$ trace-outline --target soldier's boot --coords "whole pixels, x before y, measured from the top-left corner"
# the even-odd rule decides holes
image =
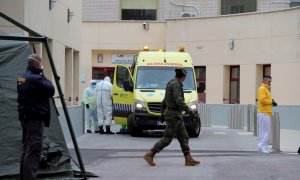
[[[153,160],[154,157],[157,152],[153,149],[149,150],[144,156],[144,160],[151,166],[155,166],[155,164]]]
[[[105,134],[103,127],[104,126],[99,126],[99,134]]]
[[[190,154],[191,153],[186,153],[185,156],[185,166],[194,166],[200,164],[200,161],[198,161],[194,160]]]
[[[108,125],[106,125],[106,134],[110,135],[111,134],[116,134],[110,130],[110,126]]]

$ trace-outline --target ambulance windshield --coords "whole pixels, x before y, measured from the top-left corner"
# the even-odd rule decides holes
[[[175,68],[177,67],[170,67],[146,66],[140,66],[137,71],[137,75],[136,86],[137,89],[165,89],[167,84],[170,80],[175,78]],[[185,67],[185,68],[187,72],[187,76],[184,82],[183,83],[183,90],[195,90],[195,84],[193,68],[189,67]]]

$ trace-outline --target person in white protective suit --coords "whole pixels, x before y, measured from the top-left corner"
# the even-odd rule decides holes
[[[91,80],[90,82],[90,86],[85,89],[83,95],[83,100],[85,108],[85,125],[86,131],[87,133],[91,133],[91,126],[93,123],[94,131],[95,133],[99,133],[98,123],[97,114],[96,100],[95,91],[97,82],[95,80]]]
[[[97,110],[98,121],[99,127],[99,133],[102,134],[114,134],[110,129],[110,128],[112,121],[112,86],[110,78],[107,75],[102,82],[101,80],[98,84],[97,82],[96,90]],[[105,128],[106,130],[105,133],[103,128],[105,124]]]

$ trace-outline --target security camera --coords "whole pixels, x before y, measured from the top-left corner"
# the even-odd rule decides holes
[[[143,24],[143,29],[145,30],[149,30],[149,26],[148,22],[143,22],[142,26]]]

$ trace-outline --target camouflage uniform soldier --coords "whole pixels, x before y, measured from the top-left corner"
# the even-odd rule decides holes
[[[195,112],[190,112],[189,108],[185,103],[184,96],[182,88],[183,87],[182,83],[186,77],[186,70],[177,68],[175,71],[176,73],[175,79],[172,80],[167,84],[165,97],[162,103],[162,109],[166,109],[163,111],[164,116],[163,116],[166,121],[167,125],[162,139],[157,142],[144,156],[145,161],[151,166],[155,166],[153,159],[156,153],[159,152],[167,146],[172,142],[174,136],[176,136],[180,144],[183,153],[185,157],[185,166],[194,166],[200,163],[200,162],[193,159],[190,154],[190,149],[188,144],[189,140],[189,137],[184,125],[182,117],[182,110],[192,114]]]

